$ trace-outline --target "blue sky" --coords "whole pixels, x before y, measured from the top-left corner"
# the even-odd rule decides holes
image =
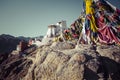
[[[69,28],[69,25],[77,19],[81,12],[82,8],[82,1],[84,0],[0,0],[0,34],[9,34],[15,36],[21,36],[32,37],[36,36],[45,35],[47,30],[47,26],[50,24],[55,24],[60,21],[62,20],[66,20],[67,21],[67,25]],[[107,1],[111,1],[113,4],[118,6],[119,8],[120,6],[120,1],[118,0],[109,0]]]

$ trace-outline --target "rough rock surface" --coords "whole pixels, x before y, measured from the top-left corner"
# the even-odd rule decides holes
[[[65,42],[54,43],[51,45],[47,46],[43,46],[30,53],[25,56],[19,55],[13,56],[13,55],[6,57],[8,59],[2,61],[0,65],[0,80],[21,80],[19,79],[26,80],[120,80],[120,48],[117,46],[111,45],[113,46],[103,45],[99,46],[85,45],[81,44],[75,47],[73,44]],[[65,44],[68,47],[64,47]]]

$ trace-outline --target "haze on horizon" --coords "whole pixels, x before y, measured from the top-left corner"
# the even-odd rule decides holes
[[[62,20],[66,20],[67,22],[67,27],[69,27],[71,23],[72,23],[77,19],[81,12],[82,8],[83,0],[0,0],[0,35],[3,34],[9,34],[15,36],[36,37],[35,36],[45,35],[47,31],[47,26],[51,24],[55,24],[60,21]],[[114,5],[119,8],[120,8],[120,1],[118,0],[107,0],[109,1]]]

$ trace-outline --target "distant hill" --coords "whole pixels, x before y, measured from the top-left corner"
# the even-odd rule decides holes
[[[0,53],[10,53],[11,51],[16,49],[16,45],[19,44],[20,41],[25,40],[23,41],[27,41],[31,38],[21,37],[23,36],[18,37],[10,36],[12,35],[3,34],[1,35],[0,36]]]

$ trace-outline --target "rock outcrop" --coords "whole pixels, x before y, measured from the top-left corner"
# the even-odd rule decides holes
[[[54,43],[51,45],[42,46],[39,48],[24,56],[22,55],[8,55],[7,59],[2,61],[2,62],[0,65],[0,80],[21,80],[19,79],[26,80],[120,80],[120,47],[114,45],[108,46],[110,45],[104,45],[94,46],[90,45],[80,44],[75,48],[75,44],[74,44],[67,42],[57,42],[59,43]],[[66,47],[66,48],[64,47],[65,45]]]

